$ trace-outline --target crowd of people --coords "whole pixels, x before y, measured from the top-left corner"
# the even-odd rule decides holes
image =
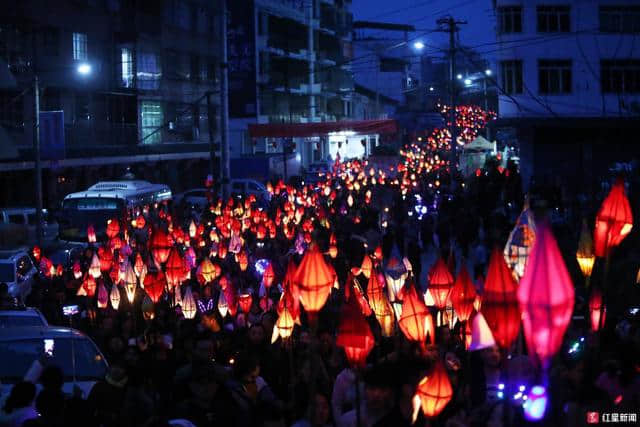
[[[389,192],[348,191],[344,181],[319,198],[301,212],[293,239],[280,229],[271,237],[259,236],[248,227],[240,232],[249,267],[241,268],[232,252],[223,257],[212,255],[213,240],[190,246],[173,242],[184,254],[191,248],[195,258],[174,292],[191,291],[198,311],[191,319],[169,291],[151,305],[140,283],[130,300],[122,289],[119,306],[100,307],[97,292],[78,292],[86,284],[86,273],[76,278],[72,265],[87,273],[100,245],[92,244],[58,274],[40,274],[26,303],[39,308],[52,325],[69,325],[62,315],[63,305],[76,304],[81,308],[71,323],[94,340],[110,364],[107,372],[84,397],[78,389],[71,395],[63,393],[64,374],[56,364],[46,365],[37,383],[25,381],[15,384],[1,406],[0,426],[226,426],[450,426],[512,426],[530,423],[524,415],[522,396],[540,379],[520,339],[511,350],[492,346],[471,352],[465,342],[465,323],[441,321],[428,345],[408,340],[396,325],[392,334],[385,333],[373,315],[366,319],[376,341],[363,367],[350,366],[343,348],[335,343],[348,276],[361,266],[364,257],[380,249],[384,261],[395,251],[411,265],[406,282],[423,294],[429,284],[424,279],[434,259],[444,258],[453,274],[468,265],[480,296],[491,248],[502,247],[524,202],[516,167],[509,175],[493,170],[472,179],[466,190],[443,179],[439,191],[421,182],[407,195],[388,184]],[[636,319],[612,308],[603,331],[590,333],[586,304],[578,304],[563,347],[548,372],[549,405],[539,426],[586,425],[588,412],[633,413],[640,405],[640,330]],[[338,254],[325,255],[338,281],[316,320],[303,311],[289,338],[273,340],[289,261],[297,265],[312,244],[328,254],[334,245]],[[150,230],[216,224],[215,208],[196,216],[188,207],[167,204],[143,213],[147,225],[140,229],[123,221],[117,237],[127,241],[114,254],[133,266],[139,254],[151,271],[161,266],[153,261]],[[450,401],[439,415],[429,418],[415,411],[416,386],[438,363],[445,367],[453,391]],[[219,282],[225,277],[234,291],[252,295],[249,309],[223,313],[217,305],[225,291]],[[258,211],[273,219],[285,211],[293,196],[286,186]],[[198,267],[205,258],[214,259],[223,272],[213,281],[202,280]],[[105,271],[96,282],[109,292],[122,278]],[[274,286],[266,287],[259,260],[267,259],[275,274]],[[419,219],[415,212],[415,193],[428,205],[427,213]],[[306,219],[315,225],[302,232]],[[564,231],[573,238],[580,228]],[[241,200],[227,210],[236,212]],[[238,301],[226,297],[230,306]]]

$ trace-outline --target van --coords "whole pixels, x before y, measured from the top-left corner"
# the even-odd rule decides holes
[[[36,242],[36,209],[28,207],[13,207],[11,208],[0,208],[0,228],[3,234],[9,233],[18,235],[28,242]],[[50,220],[47,210],[43,208],[42,212],[43,230],[43,236],[44,240],[49,241],[54,240],[58,234],[58,224]]]
[[[21,302],[25,301],[26,297],[30,294],[37,270],[28,254],[25,250],[12,250],[8,251],[0,251],[0,282],[5,282],[8,286],[10,296],[17,299]]]

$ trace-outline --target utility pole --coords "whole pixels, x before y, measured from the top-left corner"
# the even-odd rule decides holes
[[[34,96],[34,108],[33,131],[33,146],[34,154],[35,176],[36,206],[36,240],[38,245],[42,245],[43,230],[42,219],[43,200],[42,187],[42,171],[40,145],[39,124],[40,104],[39,83],[37,75],[35,75],[33,84]]]
[[[215,154],[214,131],[215,127],[213,121],[215,117],[214,111],[211,100],[212,91],[206,91],[207,108],[207,112],[209,132],[209,148],[210,152],[209,165],[209,173],[212,179],[213,179],[215,171]]]
[[[228,73],[227,42],[227,0],[221,0],[221,38],[222,42],[221,63],[221,133],[221,148],[220,146],[221,160],[220,171],[223,197],[226,199],[229,195],[230,170],[229,151],[229,130],[228,125],[229,113],[228,90]]]
[[[456,108],[457,88],[455,68],[456,42],[456,34],[459,30],[458,24],[466,24],[468,21],[457,21],[451,16],[438,19],[437,22],[440,31],[449,33],[449,54],[450,102],[450,122],[449,129],[451,137],[451,155],[450,160],[451,174],[453,174],[456,167],[457,157],[457,138],[456,115]]]

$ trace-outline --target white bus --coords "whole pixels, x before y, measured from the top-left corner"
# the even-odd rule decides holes
[[[127,213],[136,208],[140,208],[171,199],[172,195],[170,188],[166,185],[134,180],[136,181],[112,181],[96,183],[85,191],[68,194],[62,202],[62,211],[58,218],[59,228],[59,236],[61,240],[72,242],[87,242],[87,229],[89,225],[93,226],[98,240],[104,239],[106,230],[107,221],[112,218],[116,218],[122,221],[127,218]]]

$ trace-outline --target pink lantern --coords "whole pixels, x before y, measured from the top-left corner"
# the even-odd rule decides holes
[[[572,282],[555,239],[548,224],[543,223],[538,227],[534,244],[517,292],[521,310],[525,336],[530,356],[546,370],[552,357],[560,349],[565,332],[571,319],[574,303],[574,290]]]

